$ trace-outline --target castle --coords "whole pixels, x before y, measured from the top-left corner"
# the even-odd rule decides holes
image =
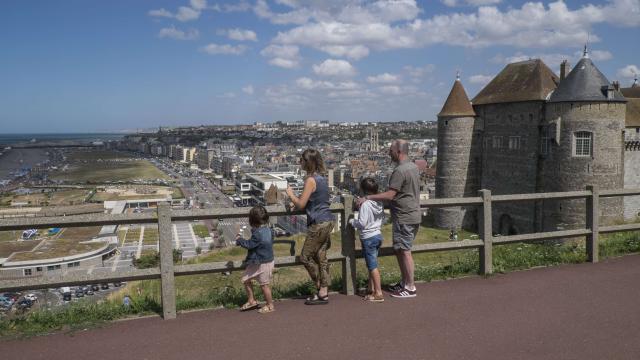
[[[621,89],[617,82],[611,83],[592,62],[585,47],[583,56],[571,71],[566,60],[561,64],[559,78],[540,58],[509,64],[470,101],[458,77],[438,117],[438,151],[436,185],[436,198],[447,198],[478,196],[479,189],[490,189],[494,195],[507,194],[585,190],[589,184],[601,189],[640,188],[640,87],[636,82],[629,88]],[[585,225],[585,199],[497,203],[493,205],[494,232],[505,235],[573,228]],[[443,228],[477,228],[477,211],[474,207],[438,208],[434,212],[436,225]],[[640,201],[633,198],[601,198],[601,221],[608,223],[624,218],[635,218],[640,208]]]

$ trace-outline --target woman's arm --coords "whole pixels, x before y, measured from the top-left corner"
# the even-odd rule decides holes
[[[295,207],[301,210],[305,208],[309,199],[311,195],[316,189],[316,184],[315,179],[310,175],[305,181],[303,191],[300,198],[296,197],[291,187],[288,186],[286,192],[289,197],[293,203]]]

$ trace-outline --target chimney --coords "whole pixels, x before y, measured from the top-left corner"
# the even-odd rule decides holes
[[[560,66],[560,79],[561,81],[564,80],[570,71],[570,65],[567,60],[563,60]]]
[[[612,86],[613,84],[613,86],[616,91],[620,91],[620,85],[619,81],[613,81]]]

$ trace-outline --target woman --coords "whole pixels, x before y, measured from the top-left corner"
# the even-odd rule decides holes
[[[307,149],[302,153],[300,161],[301,168],[306,172],[306,176],[303,191],[300,197],[296,196],[290,186],[286,192],[296,208],[307,212],[307,234],[300,258],[317,289],[317,293],[307,299],[304,304],[311,305],[328,304],[328,287],[330,279],[328,262],[326,253],[330,245],[330,235],[333,229],[334,218],[330,210],[330,199],[327,179],[323,176],[325,169],[321,155],[317,150]]]

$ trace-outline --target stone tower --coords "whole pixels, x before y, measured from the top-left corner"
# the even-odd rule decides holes
[[[624,146],[623,135],[625,123],[626,100],[592,62],[585,47],[584,55],[572,70],[551,95],[546,108],[546,114],[543,126],[548,136],[548,152],[543,163],[543,187],[546,192],[559,192],[583,190],[589,185],[595,185],[602,190],[623,188],[624,170]],[[578,200],[548,200],[544,202],[543,229],[548,230],[577,228],[585,225],[585,199]],[[623,207],[623,197],[600,199],[601,221],[606,223],[622,217]]]
[[[473,144],[474,138],[475,113],[463,86],[457,76],[449,95],[441,111],[438,115],[438,149],[436,181],[436,198],[455,198],[473,196],[477,195],[478,184],[476,170],[478,166],[472,153],[474,148]],[[434,213],[436,226],[443,228],[456,229],[463,227],[474,227],[475,221],[475,212],[472,208],[449,207],[436,209]]]
[[[368,129],[369,141],[369,150],[372,152],[379,152],[379,136],[378,129],[373,127],[369,127]]]

